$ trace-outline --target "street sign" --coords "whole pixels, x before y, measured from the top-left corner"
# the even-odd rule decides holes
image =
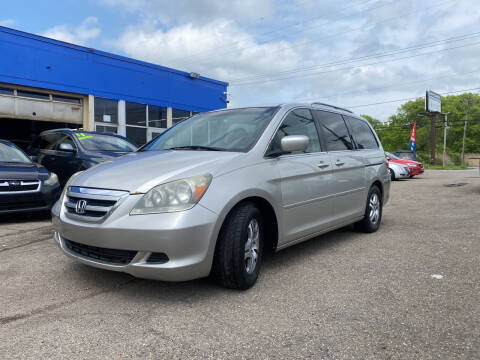
[[[425,110],[428,112],[441,113],[441,95],[436,93],[432,91],[427,90],[426,92],[425,103]]]

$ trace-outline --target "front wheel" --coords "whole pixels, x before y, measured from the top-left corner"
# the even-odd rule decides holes
[[[395,181],[395,174],[393,170],[391,169],[389,169],[390,177],[391,177],[391,181]]]
[[[372,233],[377,231],[380,226],[381,221],[382,217],[382,201],[381,192],[377,185],[373,185],[370,189],[367,197],[367,201],[365,213],[363,219],[355,224],[356,229],[363,232]]]
[[[260,212],[254,204],[249,202],[241,204],[232,210],[222,227],[216,246],[213,264],[213,274],[220,284],[229,288],[245,290],[254,285],[258,277],[261,264],[263,249],[263,220]]]

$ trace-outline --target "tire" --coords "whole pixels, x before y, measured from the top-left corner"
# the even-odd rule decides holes
[[[212,269],[212,274],[221,285],[228,288],[243,290],[247,289],[254,285],[258,277],[261,265],[263,250],[263,238],[264,234],[263,221],[260,211],[253,203],[247,202],[240,205],[233,209],[225,221],[220,232],[215,251]]]
[[[396,180],[394,171],[391,169],[389,169],[391,180],[391,181],[395,181]]]
[[[413,178],[415,176],[413,175],[409,175],[409,178]]]
[[[383,206],[382,205],[382,198],[380,189],[374,184],[370,189],[368,194],[364,218],[360,221],[354,224],[356,229],[363,232],[370,233],[376,232],[379,228],[381,223]]]

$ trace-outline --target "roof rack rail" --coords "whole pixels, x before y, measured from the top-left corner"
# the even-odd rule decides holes
[[[310,105],[319,105],[329,107],[340,110],[348,112],[353,114],[353,112],[351,110],[344,108],[328,104],[320,102],[314,102]]]

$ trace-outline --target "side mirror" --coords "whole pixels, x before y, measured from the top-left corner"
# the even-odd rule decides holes
[[[32,162],[36,163],[38,160],[38,156],[34,155],[30,155],[29,157]]]
[[[70,143],[62,143],[58,146],[58,150],[60,151],[69,152],[75,152],[74,148],[73,147]]]
[[[309,144],[309,140],[307,136],[301,135],[289,135],[291,136],[286,136],[281,139],[281,148],[283,152],[287,153],[301,151],[305,151],[307,148]]]

